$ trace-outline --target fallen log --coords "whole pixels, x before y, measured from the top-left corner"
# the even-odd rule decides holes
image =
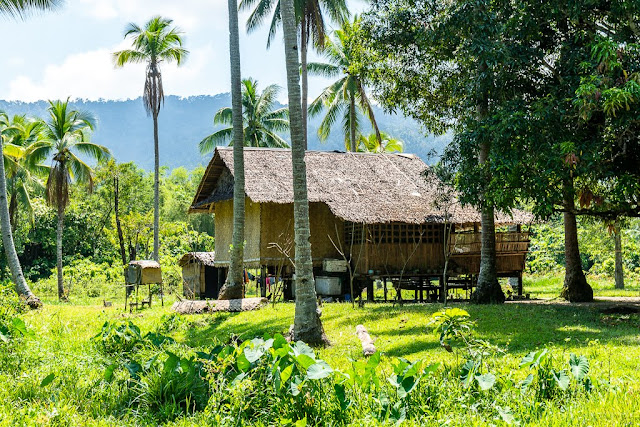
[[[356,325],[356,334],[360,340],[362,345],[363,351],[363,356],[369,356],[373,355],[376,351],[373,340],[370,336],[366,328],[362,325]]]
[[[235,312],[250,311],[260,309],[268,303],[267,298],[248,298],[228,300],[185,300],[177,301],[172,307],[173,310],[181,314],[198,314],[210,312]]]

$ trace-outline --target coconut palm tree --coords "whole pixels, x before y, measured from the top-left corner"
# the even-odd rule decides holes
[[[403,152],[404,147],[403,141],[391,137],[383,131],[378,135],[374,132],[373,132],[366,136],[359,134],[357,150],[359,152],[384,153]]]
[[[309,113],[312,117],[318,115],[326,108],[327,111],[318,130],[318,136],[323,141],[327,139],[333,126],[340,117],[342,120],[342,125],[345,136],[345,148],[350,151],[357,151],[357,136],[360,132],[360,123],[358,115],[358,109],[369,119],[379,141],[382,141],[371,103],[367,96],[363,78],[359,75],[350,71],[354,60],[352,48],[352,41],[358,32],[359,20],[356,16],[354,23],[345,23],[341,29],[334,31],[333,37],[327,39],[323,53],[329,63],[312,63],[308,65],[310,73],[330,78],[339,77],[337,81],[326,88],[312,103],[309,108]]]
[[[30,146],[34,144],[40,140],[43,126],[40,120],[27,119],[25,115],[15,115],[4,125],[4,131],[7,141],[5,145],[4,157],[9,205],[9,212],[12,231],[16,230],[19,210],[26,213],[33,222],[33,207],[31,201],[30,192],[34,190],[40,193],[45,189],[39,177],[45,177],[48,173],[48,167],[44,165],[34,165],[28,155]]]
[[[0,226],[2,233],[2,239],[3,245],[12,277],[16,287],[16,292],[20,295],[25,298],[27,305],[32,308],[37,308],[42,305],[41,301],[33,294],[25,280],[15,248],[11,226],[7,197],[6,178],[5,174],[4,161],[0,162]],[[29,13],[33,11],[39,10],[43,11],[55,9],[62,4],[63,0],[0,0],[0,16],[5,17],[18,17],[22,18]],[[0,136],[0,154],[3,153],[4,138]]]
[[[230,265],[226,280],[219,292],[218,299],[236,299],[244,297],[244,237],[245,215],[245,185],[244,164],[242,96],[241,81],[240,47],[239,38],[237,0],[228,0],[228,15],[231,92],[232,103],[231,118],[233,132],[234,184],[233,214],[232,246],[230,250]]]
[[[89,141],[89,134],[95,128],[96,120],[90,113],[69,109],[68,101],[49,101],[48,113],[50,117],[44,124],[42,135],[43,139],[33,144],[29,150],[32,162],[53,159],[46,183],[45,196],[47,203],[57,209],[57,263],[58,297],[62,300],[66,299],[63,285],[62,256],[63,250],[62,245],[64,214],[69,202],[69,187],[73,181],[87,184],[90,192],[93,184],[91,167],[80,158],[77,154],[99,161],[106,159],[111,156],[107,148]]]
[[[158,116],[164,100],[164,93],[160,68],[162,62],[176,62],[179,67],[186,59],[188,55],[188,51],[182,47],[182,32],[175,27],[171,27],[173,20],[158,16],[154,16],[142,27],[132,23],[128,24],[124,37],[132,39],[132,48],[113,53],[114,60],[117,67],[122,67],[128,63],[147,64],[145,83],[143,93],[143,102],[148,115],[153,117],[154,142],[154,242],[153,257],[156,262],[159,258],[159,151],[158,128]]]
[[[326,36],[326,15],[334,24],[341,25],[349,18],[349,13],[346,0],[294,0],[295,17],[300,37],[300,66],[302,86],[302,92],[301,96],[304,143],[305,150],[307,146],[307,132],[308,78],[307,59],[310,40],[319,51],[324,48]],[[271,16],[267,48],[271,45],[278,27],[282,22],[280,0],[241,0],[239,9],[246,10],[255,6],[247,21],[246,26],[248,32],[254,31]]]
[[[287,77],[288,99],[290,116],[290,131],[292,146],[292,164],[294,205],[295,275],[296,304],[293,333],[293,339],[315,344],[326,343],[326,339],[318,311],[315,287],[310,240],[309,207],[307,188],[304,141],[299,81],[300,77],[298,62],[297,38],[295,22],[294,0],[281,0],[284,39]]]
[[[255,147],[289,148],[288,143],[277,133],[289,130],[288,108],[275,108],[276,99],[281,89],[280,87],[274,84],[267,87],[258,96],[258,82],[252,79],[243,79],[242,86],[243,125],[244,146]],[[204,154],[212,152],[216,146],[228,143],[233,146],[233,129],[231,125],[213,133],[202,140],[199,144],[200,152]],[[214,124],[232,124],[232,108],[224,107],[219,110],[214,117]]]

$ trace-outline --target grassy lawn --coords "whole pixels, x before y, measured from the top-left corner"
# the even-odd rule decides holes
[[[171,317],[170,303],[131,314],[122,312],[122,303],[108,309],[98,305],[66,305],[50,302],[41,310],[23,315],[27,325],[36,335],[22,341],[20,350],[15,349],[4,354],[0,372],[0,425],[155,425],[125,408],[116,413],[106,413],[103,407],[117,407],[118,393],[125,392],[103,382],[102,377],[108,361],[91,341],[105,321],[130,319],[145,333],[172,322],[166,333],[176,340],[171,350],[188,356],[198,350],[209,350],[215,342],[228,342],[233,334],[245,340],[265,334],[286,333],[294,317],[294,304],[286,303],[253,312]],[[536,422],[541,425],[572,425],[578,420],[591,420],[583,424],[636,425],[640,418],[638,361],[640,357],[640,317],[636,315],[604,315],[595,309],[562,305],[508,304],[501,306],[472,306],[460,304],[477,323],[477,336],[508,350],[494,362],[502,372],[511,372],[512,381],[520,382],[528,373],[518,367],[520,359],[533,349],[548,348],[559,362],[565,363],[572,352],[590,359],[592,379],[612,383],[611,392],[593,394],[586,411],[584,401],[577,401],[560,409],[549,409]],[[350,365],[350,359],[362,360],[360,343],[355,335],[355,325],[363,323],[376,341],[376,347],[383,353],[382,370],[389,375],[391,359],[399,357],[453,366],[462,362],[457,356],[444,350],[428,326],[429,316],[443,307],[439,304],[409,305],[374,304],[354,309],[348,304],[324,304],[322,317],[325,329],[332,345],[318,350],[319,356],[335,368],[346,370]],[[201,414],[177,417],[173,425],[198,425],[204,422]],[[550,292],[556,284],[542,285],[538,282],[539,293]],[[52,383],[41,387],[42,380],[52,373],[56,375]],[[470,421],[453,417],[450,424],[464,425]],[[452,411],[466,411],[453,402]],[[474,418],[472,423],[485,424],[481,419]],[[485,420],[490,424],[496,420]]]
[[[535,276],[529,275],[524,275],[523,280],[523,287],[524,293],[529,293],[532,298],[557,298],[562,288],[564,277],[563,273],[549,273],[551,274]],[[594,290],[594,296],[611,297],[640,297],[640,283],[636,276],[625,278],[625,289],[615,289],[613,278],[607,276],[587,275],[587,280]]]

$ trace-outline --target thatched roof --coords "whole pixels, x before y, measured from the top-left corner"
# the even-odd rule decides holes
[[[178,263],[180,267],[192,262],[196,262],[202,264],[206,266],[214,266],[215,252],[189,252],[182,256]]]
[[[344,220],[359,223],[378,223],[401,222],[410,223],[445,222],[446,211],[435,206],[439,191],[439,181],[432,175],[425,179],[424,172],[429,168],[420,158],[411,154],[382,154],[306,151],[308,193],[309,201],[326,203],[334,215]],[[293,203],[291,150],[283,149],[245,148],[245,190],[247,197],[256,203]],[[233,190],[233,148],[218,147],[206,170],[189,212],[209,212],[213,210],[215,202],[232,199]],[[480,212],[469,206],[464,207],[455,201],[455,193],[447,188],[447,193],[453,195],[454,201],[448,208],[450,221],[459,224],[480,223]],[[500,224],[514,224],[531,222],[532,216],[526,212],[514,211],[512,215],[496,214],[496,221]]]
[[[151,260],[134,260],[136,261],[131,261],[129,262],[129,266],[136,267],[138,267],[142,269],[161,269],[160,265],[157,261]]]

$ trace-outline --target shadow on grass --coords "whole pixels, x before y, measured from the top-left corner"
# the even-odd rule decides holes
[[[284,334],[287,332],[292,319],[279,318],[263,319],[255,321],[248,319],[239,320],[238,318],[240,313],[218,313],[214,315],[205,315],[193,322],[186,332],[185,337],[184,344],[191,347],[206,347],[215,343],[216,341],[225,343],[229,341],[232,335],[238,336],[241,340],[248,340],[258,337],[262,337],[265,333],[272,336],[277,333]]]

